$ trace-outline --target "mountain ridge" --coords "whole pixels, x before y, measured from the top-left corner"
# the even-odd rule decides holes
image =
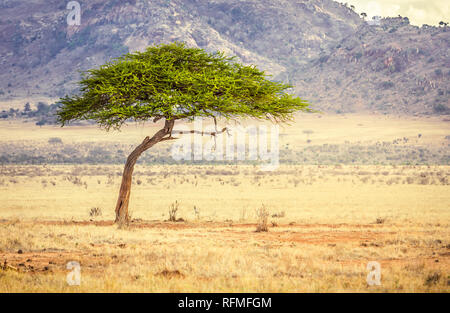
[[[450,34],[447,27],[419,27],[410,25],[408,19],[402,17],[381,19],[380,25],[369,25],[350,8],[331,0],[300,0],[296,1],[278,0],[196,0],[152,1],[136,0],[103,2],[99,0],[81,1],[81,26],[68,26],[66,3],[54,0],[13,1],[3,0],[0,5],[0,100],[5,101],[23,98],[44,97],[55,98],[76,92],[80,72],[100,65],[124,53],[143,49],[147,46],[176,40],[211,51],[221,50],[247,64],[254,64],[272,75],[273,79],[289,82],[295,86],[294,92],[311,103],[315,108],[328,112],[356,112],[363,111],[381,113],[423,114],[447,114],[449,110]]]

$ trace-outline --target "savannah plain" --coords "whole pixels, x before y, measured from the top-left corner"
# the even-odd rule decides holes
[[[119,189],[124,158],[145,136],[153,134],[161,125],[131,125],[118,132],[104,132],[93,126],[39,126],[19,120],[0,122],[0,292],[450,292],[450,191],[449,120],[442,117],[402,117],[379,115],[309,115],[301,114],[291,125],[280,127],[280,168],[271,172],[262,172],[258,164],[239,163],[219,164],[176,163],[170,161],[170,143],[162,143],[147,151],[135,168],[130,205],[132,224],[121,229],[113,224],[116,198]],[[368,286],[366,279],[369,271],[366,267],[369,260],[381,263],[381,286]],[[66,263],[77,260],[81,265],[81,285],[68,286]],[[267,212],[268,232],[257,232],[261,210]],[[178,206],[175,222],[169,221],[169,210]]]

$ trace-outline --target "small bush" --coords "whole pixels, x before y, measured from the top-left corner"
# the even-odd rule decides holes
[[[430,286],[434,285],[438,283],[441,277],[441,274],[439,273],[433,273],[428,275],[425,280],[425,284],[426,286]]]
[[[97,217],[102,215],[102,212],[100,208],[98,207],[93,207],[95,208],[91,208],[89,212],[89,216],[92,217]]]
[[[197,220],[200,220],[200,209],[195,206],[194,207],[194,212],[196,216]]]
[[[179,203],[176,201],[170,205],[169,210],[169,221],[174,222],[176,222],[177,221],[176,216],[179,206]]]
[[[441,103],[440,103],[433,105],[433,109],[435,113],[443,113],[447,111],[448,110],[447,106]]]
[[[267,232],[268,230],[268,225],[267,225],[269,213],[267,209],[263,204],[261,207],[262,208],[257,209],[256,213],[257,219],[257,225],[256,232]]]
[[[384,89],[389,89],[393,87],[394,87],[394,83],[390,81],[386,81],[382,83],[381,82],[381,87]]]

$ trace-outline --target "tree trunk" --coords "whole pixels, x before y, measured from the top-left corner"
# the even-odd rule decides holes
[[[137,160],[142,153],[157,143],[164,140],[166,135],[170,134],[173,128],[174,121],[168,121],[166,120],[164,128],[157,132],[152,138],[146,137],[142,143],[138,146],[135,149],[129,156],[126,161],[123,173],[121,185],[115,211],[116,215],[115,223],[119,224],[120,226],[127,225],[129,221],[128,207],[132,182],[132,176],[135,164],[136,164]]]

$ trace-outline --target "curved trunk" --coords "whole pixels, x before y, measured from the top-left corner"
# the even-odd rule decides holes
[[[121,185],[115,211],[116,215],[115,223],[117,223],[120,225],[125,225],[129,223],[128,207],[132,182],[132,176],[136,162],[140,155],[145,151],[157,143],[164,140],[164,136],[171,133],[172,129],[173,129],[174,121],[168,121],[166,120],[164,128],[157,132],[152,138],[146,137],[142,143],[134,149],[134,150],[129,156],[126,161],[123,173]]]

